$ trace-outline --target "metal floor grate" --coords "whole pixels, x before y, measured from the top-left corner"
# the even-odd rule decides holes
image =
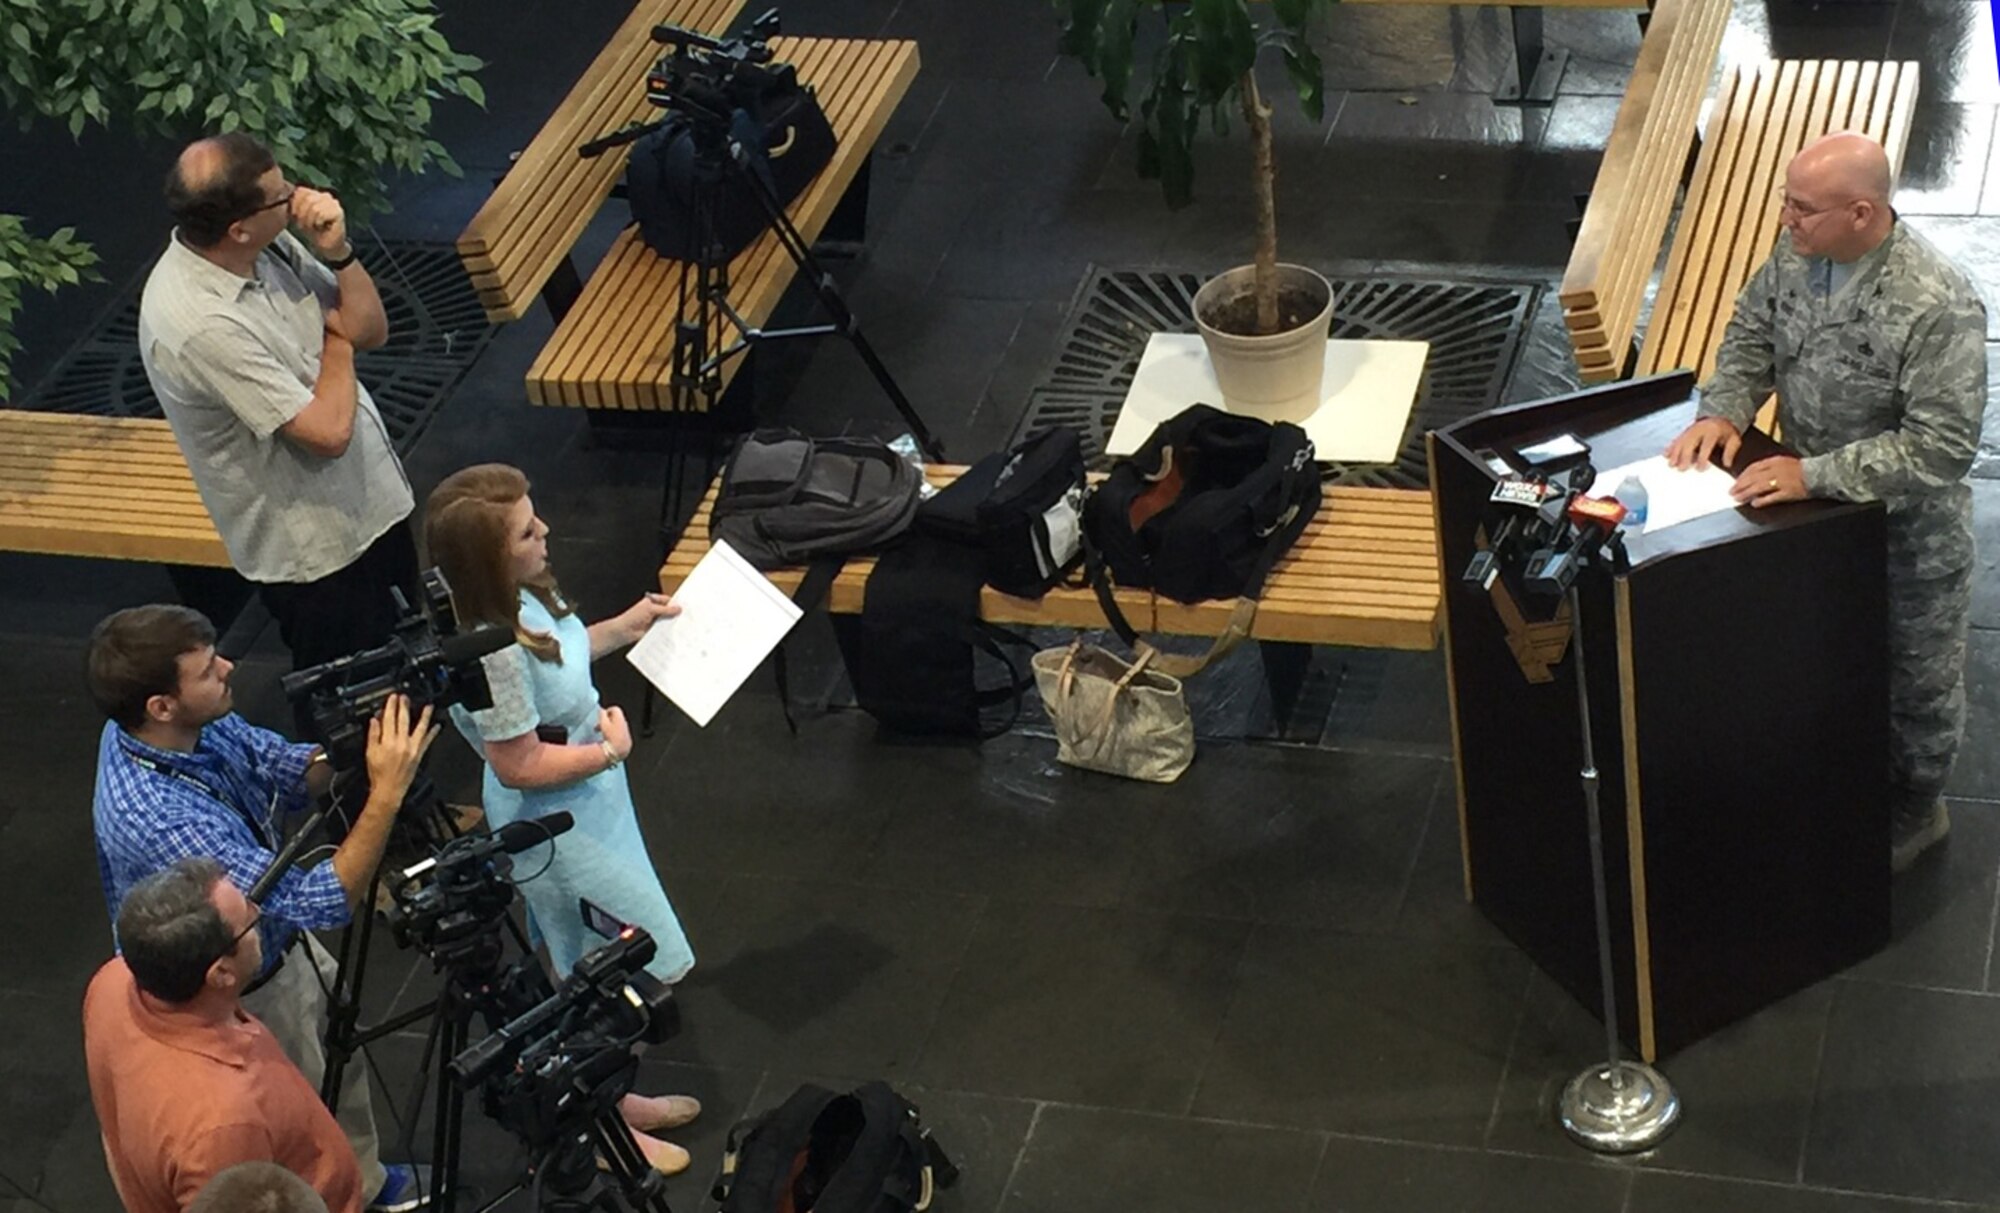
[[[359,243],[388,313],[390,337],[383,347],[357,355],[357,377],[366,384],[383,417],[397,452],[406,455],[494,333],[453,248],[449,245],[364,239]],[[63,355],[19,407],[42,411],[155,418],[162,412],[146,378],[137,344],[139,304],[145,276],[142,272],[91,331]]]
[[[1542,284],[1528,281],[1470,279],[1423,275],[1341,274],[1337,268],[1327,274],[1335,289],[1333,339],[1424,339],[1432,344],[1402,449],[1394,464],[1330,464],[1329,479],[1346,484],[1410,487],[1428,486],[1425,433],[1497,405],[1520,350]],[[1193,331],[1192,299],[1204,276],[1188,272],[1093,268],[1081,286],[1059,338],[1055,358],[1017,426],[1016,438],[1053,424],[1081,430],[1089,458],[1099,460],[1150,334]]]

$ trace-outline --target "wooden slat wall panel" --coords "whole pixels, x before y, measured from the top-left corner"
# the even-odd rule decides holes
[[[672,409],[671,361],[674,328],[684,310],[679,296],[683,263],[660,258],[629,229],[621,233],[527,374],[527,394],[535,404],[628,409]],[[832,161],[787,210],[809,243],[823,229],[919,69],[917,44],[907,41],[785,38],[773,43],[778,57],[798,65],[800,78],[816,86],[838,141]],[[772,233],[766,232],[739,255],[729,268],[732,304],[751,326],[766,321],[797,269]],[[710,331],[712,349],[735,333],[718,316]],[[741,362],[740,356],[722,367],[725,386]]]
[[[665,48],[651,40],[650,31],[657,24],[675,24],[710,34],[724,33],[743,7],[744,0],[641,0],[515,162],[458,240],[458,250],[490,319],[497,323],[521,318],[607,196],[622,172],[630,148],[617,148],[586,162],[575,150],[586,141],[659,113],[646,101],[644,75]]]
[[[1334,487],[1326,489],[1320,513],[1270,576],[1252,634],[1259,639],[1420,650],[1436,647],[1441,597],[1431,494],[1425,491]],[[1013,598],[988,588],[982,593],[982,617],[993,622],[1081,628],[1104,628],[1105,620],[1090,589],[1062,587],[1036,601]],[[1233,608],[1233,600],[1184,605],[1140,591],[1119,590],[1120,605],[1136,628],[1165,634],[1216,635],[1223,629]],[[672,594],[709,549],[708,528],[716,487],[712,484],[660,571],[661,588]],[[843,614],[860,612],[873,559],[849,561],[828,592],[829,611]],[[787,594],[796,589],[802,570],[779,570],[768,575]],[[933,483],[947,484],[963,470],[955,465],[927,468]]]
[[[1898,175],[1906,152],[1919,83],[1915,62],[1787,60],[1740,66],[1727,74],[1721,88],[1642,346],[1638,370],[1643,374],[1690,367],[1704,380],[1714,370],[1715,356],[1740,291],[1780,238],[1779,200],[1787,164],[1805,145],[1827,133],[1856,128],[1883,142]]]
[[[1731,0],[1660,0],[1655,8],[1597,173],[1559,294],[1581,378],[1590,383],[1618,375],[1635,332],[1647,284],[1662,248],[1682,173],[1728,21]]]
[[[0,410],[0,550],[228,567],[228,558],[166,421]]]

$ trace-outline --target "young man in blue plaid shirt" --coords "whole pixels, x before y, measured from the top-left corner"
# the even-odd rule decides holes
[[[231,662],[216,653],[214,628],[204,616],[181,606],[154,605],[122,610],[101,621],[93,635],[88,662],[89,689],[108,720],[101,737],[93,811],[98,863],[111,915],[134,884],[186,857],[213,858],[239,890],[247,892],[272,862],[282,840],[281,815],[304,808],[330,785],[331,771],[317,748],[250,725],[232,711]],[[263,898],[261,936],[265,965],[242,1005],[262,1020],[315,1087],[322,1081],[325,1063],[320,1037],[326,1010],[322,978],[331,985],[333,960],[305,931],[345,925],[379,864],[391,826],[435,732],[429,706],[413,719],[407,699],[397,694],[370,724],[367,750],[368,798],[330,859],[287,871]],[[345,1073],[335,1114],[361,1162],[364,1192],[375,1193],[370,1208],[399,1213],[422,1204],[416,1173],[408,1166],[385,1168],[380,1162],[366,1067],[354,1064]]]

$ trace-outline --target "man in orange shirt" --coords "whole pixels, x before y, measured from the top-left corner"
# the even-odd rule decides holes
[[[246,1160],[275,1162],[306,1180],[334,1213],[362,1213],[361,1175],[355,1153],[314,1090],[261,1023],[238,1005],[242,990],[260,970],[259,914],[211,859],[187,859],[135,884],[120,906],[116,926],[123,952],[95,974],[84,999],[84,1036],[89,1083],[110,1170],[128,1213],[181,1213],[216,1174]]]

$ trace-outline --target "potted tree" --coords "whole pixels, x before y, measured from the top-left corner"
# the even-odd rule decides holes
[[[1205,284],[1194,299],[1194,313],[1225,399],[1234,408],[1274,417],[1297,417],[1317,407],[1332,307],[1332,289],[1324,277],[1309,268],[1278,262],[1272,113],[1255,76],[1256,63],[1265,48],[1277,48],[1305,113],[1317,122],[1324,116],[1323,71],[1306,33],[1315,12],[1334,0],[1271,0],[1267,27],[1260,29],[1246,0],[1051,0],[1063,22],[1061,47],[1104,83],[1103,102],[1122,123],[1135,118],[1130,102],[1134,56],[1142,18],[1157,13],[1163,35],[1150,57],[1150,78],[1137,108],[1139,172],[1160,181],[1169,206],[1182,207],[1192,196],[1193,141],[1205,116],[1213,129],[1226,130],[1232,113],[1240,113],[1250,131],[1257,232],[1252,264],[1225,271]]]

